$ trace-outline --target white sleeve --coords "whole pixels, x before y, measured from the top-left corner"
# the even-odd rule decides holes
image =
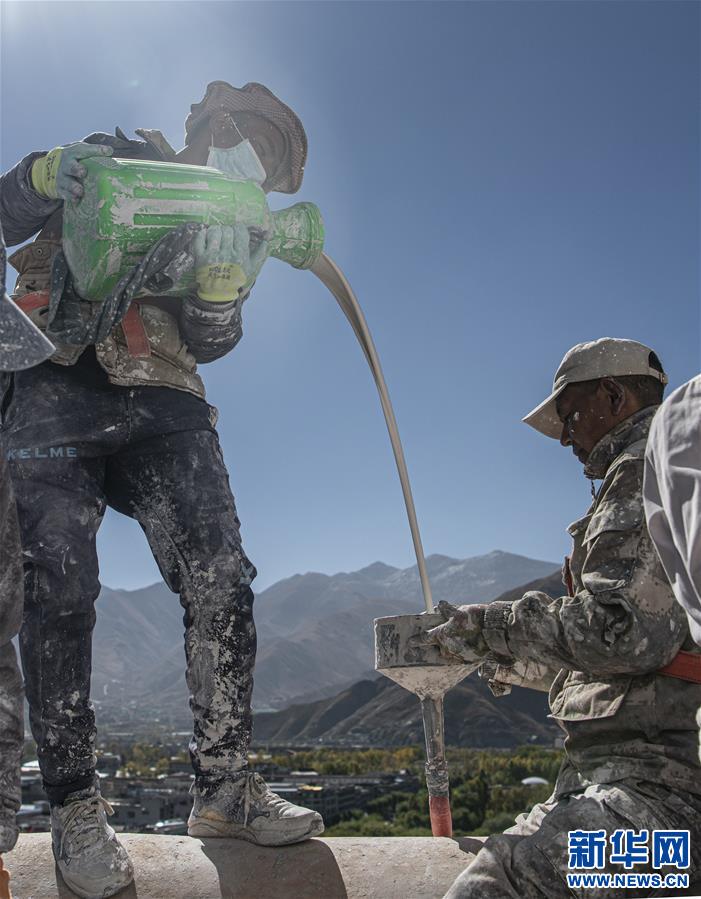
[[[643,487],[644,506],[649,532],[678,601],[687,613],[690,631],[695,641],[701,645],[701,374],[680,387],[662,404],[653,421],[647,446]]]

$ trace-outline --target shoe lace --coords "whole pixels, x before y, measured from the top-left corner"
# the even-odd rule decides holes
[[[257,773],[253,772],[246,779],[243,793],[244,827],[248,824],[249,815],[251,808],[255,802],[265,797],[267,800],[266,805],[269,811],[277,811],[290,803],[271,790],[261,775]]]
[[[109,803],[101,796],[94,796],[83,800],[79,800],[69,803],[63,811],[63,830],[60,843],[60,850],[63,851],[64,843],[69,839],[72,847],[79,852],[99,841],[100,837],[104,831],[102,816],[98,813],[102,810],[112,816],[113,810]]]

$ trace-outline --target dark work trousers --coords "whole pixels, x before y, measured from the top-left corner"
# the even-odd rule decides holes
[[[95,719],[89,695],[92,633],[96,618],[94,604],[100,590],[95,538],[107,504],[140,522],[164,579],[184,607],[186,674],[195,726],[190,751],[199,786],[206,787],[245,768],[252,723],[250,702],[256,645],[251,584],[256,572],[242,550],[238,518],[213,421],[216,413],[205,401],[185,392],[163,387],[122,388],[110,384],[90,347],[73,367],[47,363],[15,375],[14,388],[4,417],[3,437],[16,496],[25,562],[25,609],[21,635],[21,651],[32,727],[47,795],[54,804],[94,782]]]
[[[20,760],[23,741],[22,684],[14,646],[11,641],[19,631],[22,618],[22,566],[19,530],[8,470],[0,442],[0,854],[13,849],[17,836],[16,813],[20,806]]]

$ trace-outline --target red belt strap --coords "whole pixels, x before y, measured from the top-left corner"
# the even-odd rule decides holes
[[[141,316],[138,304],[133,303],[129,308],[121,324],[129,353],[133,358],[148,358],[151,354],[151,349]],[[36,310],[49,307],[50,295],[49,291],[35,291],[14,298],[14,302],[26,315]]]
[[[687,681],[701,684],[701,655],[680,650],[676,657],[666,666],[658,670],[656,673],[681,679]]]
[[[121,326],[124,334],[129,354],[135,358],[148,358],[151,354],[151,347],[144,326],[139,309],[138,304],[132,303],[121,322]]]
[[[50,294],[48,290],[46,291],[39,291],[27,293],[21,296],[13,298],[16,305],[26,314],[28,314],[38,309],[48,307],[50,299]]]

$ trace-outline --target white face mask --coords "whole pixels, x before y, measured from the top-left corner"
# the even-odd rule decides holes
[[[245,139],[233,148],[224,148],[210,147],[207,161],[207,165],[241,180],[252,181],[260,185],[267,179],[267,173],[249,140]]]

